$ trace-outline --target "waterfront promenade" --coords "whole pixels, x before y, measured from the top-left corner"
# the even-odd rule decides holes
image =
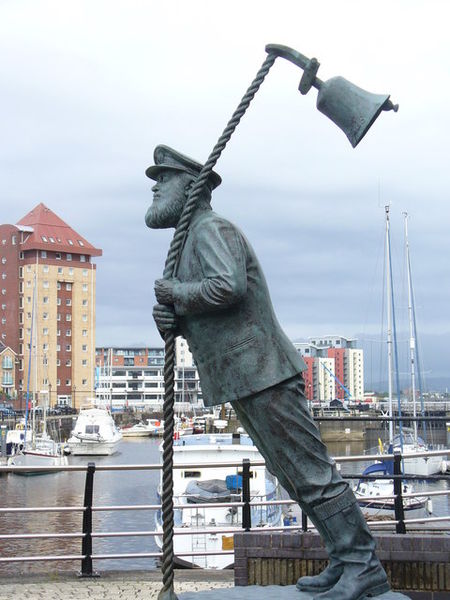
[[[112,600],[144,600],[156,599],[161,588],[161,574],[159,570],[149,571],[118,571],[102,572],[100,578],[79,578],[75,572],[52,573],[35,575],[0,576],[0,600]],[[177,594],[234,587],[234,570],[216,571],[194,570],[181,570],[175,572],[175,590]]]

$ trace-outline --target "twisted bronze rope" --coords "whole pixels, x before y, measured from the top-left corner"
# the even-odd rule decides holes
[[[174,377],[175,355],[175,336],[173,332],[166,332],[165,337],[165,363],[164,372],[165,396],[163,408],[164,418],[163,463],[162,509],[163,521],[163,548],[162,569],[163,587],[158,596],[159,600],[171,600],[176,599],[173,589],[174,570],[173,535],[174,526],[173,521],[174,512],[173,505],[173,446],[174,424]],[[225,147],[276,59],[276,54],[269,54],[257,74],[220,137],[194,184],[187,199],[168,252],[163,277],[169,279],[173,277],[192,215],[196,207],[197,202],[211,172]]]

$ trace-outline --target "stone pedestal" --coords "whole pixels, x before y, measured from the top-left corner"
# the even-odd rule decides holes
[[[253,586],[238,587],[198,592],[186,592],[178,595],[179,600],[275,600],[312,600],[313,596],[312,594],[301,592],[294,586],[261,586],[255,585]],[[366,600],[409,600],[409,598],[401,593],[390,592]]]

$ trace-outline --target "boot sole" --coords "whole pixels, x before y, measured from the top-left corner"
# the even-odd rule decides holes
[[[320,587],[322,588],[317,587],[301,586],[301,587],[297,585],[296,588],[301,592],[316,594],[319,594],[328,591],[333,588],[335,584],[332,585],[328,587]]]
[[[378,596],[389,591],[390,591],[390,587],[389,583],[385,582],[385,583],[377,585],[370,589],[370,591],[366,591],[363,595],[358,598],[358,600],[364,600],[367,598],[377,597]]]

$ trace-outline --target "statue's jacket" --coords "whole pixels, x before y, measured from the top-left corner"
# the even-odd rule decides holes
[[[179,318],[180,333],[186,338],[198,368],[205,407],[246,397],[290,378],[305,369],[304,362],[280,326],[275,315],[264,275],[252,247],[237,227],[210,210],[198,210],[193,216],[184,244],[176,273],[176,282],[174,286],[174,309]]]

